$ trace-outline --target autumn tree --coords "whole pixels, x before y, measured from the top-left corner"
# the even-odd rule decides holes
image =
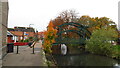
[[[115,22],[113,22],[110,18],[104,17],[99,17],[101,18],[96,17],[95,19],[97,22],[100,28],[104,27],[106,27],[104,28],[109,27],[113,24],[115,24]]]
[[[74,10],[68,10],[61,12],[59,15],[59,16],[52,20],[54,26],[52,27],[57,28],[57,26],[61,25],[65,23],[73,22],[82,24],[84,26],[88,26],[88,30],[92,33],[94,30],[103,28],[107,28],[111,27],[116,29],[117,31],[117,28],[115,22],[113,22],[110,18],[104,17],[91,17],[87,15],[84,15],[80,17],[79,15],[78,17],[78,13]],[[61,28],[64,30],[71,30],[72,29],[77,30],[79,29],[71,25],[68,25]],[[65,34],[69,37],[72,37],[74,35],[74,37],[78,37],[79,36],[75,34],[76,33],[70,32]],[[90,34],[86,34],[89,36],[90,36]]]
[[[60,13],[61,18],[65,21],[64,22],[68,23],[69,22],[75,22],[77,19],[77,15],[78,13],[74,10],[66,10]]]
[[[53,24],[51,20],[47,28],[47,31],[44,32],[44,36],[45,34],[44,39],[44,44],[43,45],[44,49],[47,53],[51,53],[52,52],[51,48],[53,43],[55,42],[55,38],[56,36],[57,30],[53,28]]]
[[[91,33],[95,30],[98,29],[111,27],[116,29],[115,21],[114,23],[110,18],[104,17],[99,17],[101,18],[95,17],[91,17],[86,15],[82,15],[84,16],[81,16],[78,22],[79,23],[89,27],[88,29]]]
[[[56,17],[56,18],[51,21],[53,21],[53,25],[56,26],[60,25],[64,23],[72,22],[76,22],[78,19],[77,20],[78,16],[77,17],[78,13],[74,10],[66,10],[62,12],[57,16],[59,17]]]
[[[54,26],[52,27],[57,28],[58,25],[64,24],[64,20],[60,17],[62,16],[59,16],[57,17],[53,20],[52,21]]]

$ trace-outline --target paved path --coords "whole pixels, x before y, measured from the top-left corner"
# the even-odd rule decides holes
[[[41,47],[41,43],[36,43],[35,46],[34,50],[35,49],[34,53],[35,51],[35,54],[32,54],[32,49],[34,49],[27,46],[20,46],[19,49],[19,54],[16,54],[16,45],[14,48],[14,53],[9,53],[4,57],[3,62],[3,66],[47,66],[46,61],[46,60],[43,50],[39,47]]]

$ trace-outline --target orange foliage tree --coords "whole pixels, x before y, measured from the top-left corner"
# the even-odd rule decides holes
[[[44,49],[47,53],[51,53],[52,52],[51,48],[53,43],[55,42],[55,38],[57,35],[56,36],[57,30],[53,28],[53,24],[51,20],[47,28],[47,31],[44,32],[44,36],[45,34],[44,39],[44,44],[43,45]]]

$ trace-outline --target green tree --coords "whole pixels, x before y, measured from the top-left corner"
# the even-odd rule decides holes
[[[95,30],[92,34],[90,39],[86,41],[86,50],[94,54],[104,55],[109,56],[112,54],[112,47],[113,45],[109,42],[114,41],[117,39],[118,35],[117,31],[115,29],[111,28],[100,28],[102,29]]]

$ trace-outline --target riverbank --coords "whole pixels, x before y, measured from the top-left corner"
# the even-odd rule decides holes
[[[54,58],[52,54],[51,55],[46,53],[45,55],[47,60],[47,62],[46,62],[49,68],[54,68],[52,67],[57,68],[57,63]]]
[[[111,51],[112,50],[110,55],[108,55],[100,53],[101,54],[97,53],[93,53],[89,51],[84,47],[86,46],[68,46],[68,54],[74,54],[85,53],[89,53],[95,55],[103,56],[108,57],[113,59],[120,60],[120,45],[116,45],[112,46],[112,47]],[[94,50],[95,50],[95,49],[94,48]]]

